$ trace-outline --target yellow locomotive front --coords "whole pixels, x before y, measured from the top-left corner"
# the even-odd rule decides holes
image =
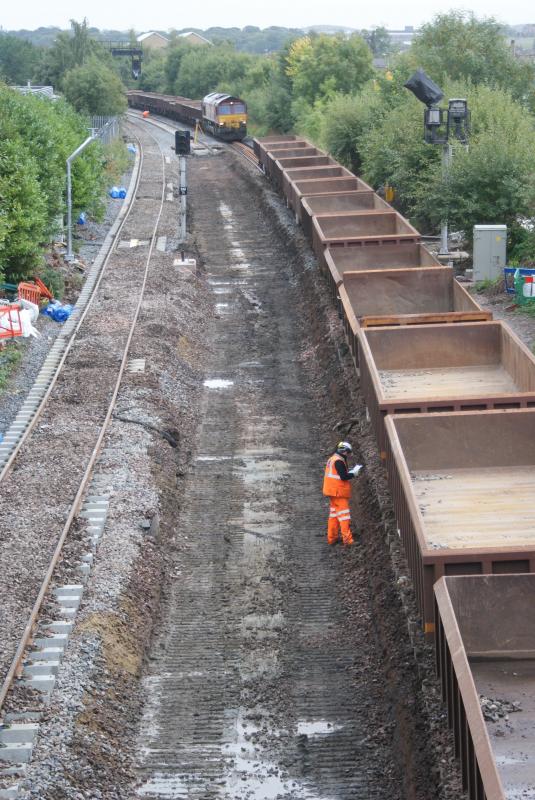
[[[202,104],[203,125],[206,130],[218,137],[229,141],[238,140],[243,140],[247,134],[247,106],[243,100],[223,93],[211,93],[204,98]]]

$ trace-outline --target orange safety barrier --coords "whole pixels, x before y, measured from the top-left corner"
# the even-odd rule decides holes
[[[41,299],[41,291],[38,285],[32,283],[26,282],[22,282],[18,284],[18,295],[19,299],[24,299],[38,305]]]
[[[52,293],[39,277],[34,277],[35,284],[37,285],[40,290],[41,296],[50,300],[54,299]]]
[[[20,318],[20,306],[15,304],[11,305],[0,306],[0,339],[11,338],[22,336],[22,324]]]

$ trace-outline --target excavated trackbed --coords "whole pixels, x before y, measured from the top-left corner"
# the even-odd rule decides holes
[[[325,541],[326,504],[321,495],[321,469],[332,435],[325,428],[325,410],[331,401],[327,389],[322,403],[311,388],[303,362],[302,300],[295,282],[286,243],[270,220],[232,153],[213,158],[191,160],[188,166],[194,230],[217,313],[212,325],[198,447],[177,518],[179,548],[168,555],[170,580],[164,591],[160,623],[150,651],[144,684],[147,698],[139,735],[138,797],[255,799],[368,800],[404,797],[399,757],[392,751],[392,737],[376,735],[393,727],[395,713],[381,693],[383,658],[365,587],[358,613],[348,614],[341,586],[352,563],[363,568],[360,549],[328,548]]]

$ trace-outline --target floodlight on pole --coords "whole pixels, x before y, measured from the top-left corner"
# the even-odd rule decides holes
[[[447,109],[439,108],[438,103],[445,97],[442,91],[422,69],[418,69],[404,85],[410,91],[426,106],[424,113],[424,142],[432,144],[439,144],[443,146],[442,159],[443,178],[447,178],[452,156],[452,147],[450,143],[450,138],[454,138],[467,146],[470,129],[470,115],[466,99],[455,98],[449,100]],[[448,222],[444,220],[441,227],[441,242],[440,255],[448,255]]]

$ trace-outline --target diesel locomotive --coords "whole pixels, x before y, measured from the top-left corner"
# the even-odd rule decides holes
[[[211,93],[205,96],[201,102],[182,97],[132,90],[127,93],[129,107],[160,115],[194,126],[199,122],[204,131],[218,138],[228,141],[241,141],[247,136],[247,107],[245,102],[239,98],[223,93]]]

